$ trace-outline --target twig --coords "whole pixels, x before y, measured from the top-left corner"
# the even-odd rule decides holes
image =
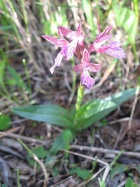
[[[101,171],[101,170],[105,169],[102,180],[105,181],[110,169],[110,168],[109,164],[97,158],[95,158],[81,154],[71,151],[66,150],[62,150],[71,154],[73,154],[84,158],[93,160],[98,162],[104,165],[105,166],[94,175],[92,176],[93,178],[91,180],[97,176]],[[89,179],[88,183],[90,181]],[[80,185],[81,187],[81,184]]]
[[[108,166],[108,163],[105,162],[97,158],[95,158],[85,155],[71,151],[66,150],[62,150],[62,151],[72,154],[79,156],[84,158],[93,160],[98,162],[106,166]],[[73,148],[73,146],[70,147]]]
[[[41,167],[44,174],[44,183],[43,187],[47,187],[48,178],[48,174],[46,169],[43,163],[44,162],[41,162],[35,154],[32,154],[34,159]]]
[[[140,153],[134,152],[129,152],[123,151],[123,152],[119,150],[114,150],[101,148],[93,147],[84,146],[76,145],[72,145],[71,148],[72,149],[80,150],[85,151],[98,152],[103,153],[107,153],[120,154],[121,153],[123,155],[135,157],[140,158]]]
[[[107,123],[109,124],[113,124],[126,121],[129,121],[131,119],[128,117],[120,119],[113,121]]]
[[[44,145],[46,145],[48,142],[47,140],[47,142],[45,141],[39,140],[32,138],[20,135],[16,134],[9,133],[11,134],[6,134],[7,136],[17,139],[18,138],[25,141],[33,143],[40,143]],[[50,142],[51,142],[50,140],[49,143]],[[3,134],[3,136],[4,136],[4,135]]]
[[[129,122],[128,127],[128,129],[131,129],[131,125],[134,113],[137,102],[139,98],[138,95],[140,91],[140,86],[138,82],[138,86],[137,86],[134,100],[132,108]]]
[[[18,131],[21,127],[22,126],[14,128],[13,128],[9,130],[2,132],[0,132],[1,134],[0,133],[0,138],[5,137],[3,136],[7,136],[11,133]]]

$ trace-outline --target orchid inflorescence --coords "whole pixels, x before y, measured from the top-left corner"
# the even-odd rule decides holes
[[[74,67],[74,71],[76,72],[80,72],[81,74],[81,85],[89,89],[94,85],[95,81],[90,75],[89,72],[97,72],[101,69],[101,65],[99,64],[91,63],[90,60],[90,54],[93,52],[102,53],[106,53],[116,58],[126,58],[126,56],[123,50],[118,42],[114,42],[110,41],[111,36],[110,31],[112,30],[112,26],[107,27],[101,34],[100,29],[100,27],[98,27],[99,33],[93,43],[87,46],[84,40],[84,36],[81,30],[81,24],[79,24],[78,27],[77,31],[73,31],[67,28],[60,26],[58,28],[58,34],[60,38],[59,39],[55,37],[50,36],[42,35],[42,37],[54,45],[61,47],[61,51],[60,51],[55,59],[55,64],[51,67],[50,71],[53,75],[54,69],[55,67],[59,67],[63,59],[67,61],[71,59],[75,53],[80,62],[79,64]],[[106,42],[108,42],[108,44],[106,45],[102,45]]]

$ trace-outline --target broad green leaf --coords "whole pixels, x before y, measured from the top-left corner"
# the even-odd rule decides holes
[[[113,107],[116,105],[115,103],[111,101],[109,103],[107,100],[93,99],[95,100],[91,100],[89,101],[81,107],[78,113],[78,115],[79,117],[84,115],[85,118],[88,118],[99,112],[101,112],[106,109]]]
[[[130,90],[126,90],[113,95],[103,100],[101,100],[101,104],[103,107],[100,106],[100,100],[97,100],[98,105],[95,105],[94,106],[94,100],[91,101],[86,104],[84,105],[82,109],[85,108],[85,112],[83,114],[79,119],[77,122],[77,126],[79,126],[83,128],[83,129],[88,127],[94,123],[95,123],[102,119],[114,110],[120,105],[124,102],[126,101],[135,94],[136,89],[128,89]],[[92,102],[93,103],[93,107],[94,108],[90,107],[90,102]],[[89,107],[89,110],[86,110],[86,107]],[[99,104],[99,108],[98,106]],[[96,114],[95,112],[96,110]],[[93,116],[92,114],[93,112]],[[91,105],[92,107],[92,104]],[[95,109],[94,107],[95,106]],[[103,110],[100,110],[101,109]]]
[[[91,172],[90,174],[89,170],[86,170],[79,167],[75,167],[77,168],[74,168],[69,171],[71,175],[72,174],[76,174],[81,178],[85,180],[89,178],[91,176]]]
[[[28,119],[35,120],[42,122],[46,122],[52,124],[64,127],[69,127],[70,129],[73,125],[73,120],[69,114],[70,112],[63,108],[57,105],[49,104],[47,105],[37,105],[33,106],[17,107],[12,109],[11,111],[16,114],[22,117],[24,117]]]
[[[10,124],[11,120],[9,117],[9,116],[1,114],[0,117],[0,130],[5,130],[7,129],[12,125]]]

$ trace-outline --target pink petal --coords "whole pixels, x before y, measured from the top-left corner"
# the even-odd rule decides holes
[[[110,48],[104,52],[116,58],[126,58],[126,54],[124,52],[122,48]]]
[[[108,26],[103,32],[99,34],[99,36],[100,38],[105,36],[109,34],[109,33],[112,29],[112,26]]]
[[[74,67],[74,71],[77,72],[82,72],[84,70],[85,66],[84,67],[83,63],[80,63]]]
[[[125,54],[123,49],[121,48],[119,43],[117,42],[111,42],[109,48],[104,52],[116,58],[126,58],[126,54]]]
[[[89,46],[89,50],[90,54],[92,51],[97,51],[107,40],[108,42],[111,37],[111,34],[109,34],[110,30],[111,32],[112,26],[107,27],[101,34],[100,31],[100,26],[98,27],[99,33],[96,38],[94,42]]]
[[[101,67],[101,65],[99,64],[89,63],[87,68],[86,66],[86,70],[90,72],[96,72],[100,71]]]
[[[120,47],[120,43],[118,42],[110,42],[110,43],[109,47],[113,48],[118,47]]]
[[[89,53],[88,53],[87,49],[84,49],[82,58],[81,63],[77,65],[74,67],[74,71],[78,72],[82,72],[85,68],[86,69],[89,63],[90,59]]]
[[[68,44],[68,42],[64,39],[59,39],[55,37],[48,36],[44,35],[42,35],[42,37],[54,45],[61,47]]]
[[[100,49],[95,50],[96,52],[103,53],[107,51],[107,49],[111,48],[108,46],[104,46],[102,47],[98,48]]]
[[[95,80],[92,78],[91,78],[89,74],[83,72],[81,76],[81,85],[87,88],[88,89],[89,89],[95,84]]]
[[[111,35],[105,35],[105,36],[97,38],[95,41],[95,43],[102,43],[99,45],[101,45],[107,41],[111,38]]]
[[[63,58],[63,55],[61,51],[60,50],[60,54],[59,52],[56,58],[55,57],[55,62],[54,67],[53,65],[50,69],[51,74],[53,74],[54,70],[55,67],[59,67]]]
[[[73,32],[73,31],[67,28],[60,26],[58,26],[58,28],[61,32],[63,36],[67,37],[67,35],[72,32]]]
[[[82,58],[81,63],[87,64],[88,62],[89,64],[90,59],[90,55],[88,51],[86,50],[88,49],[84,49]]]
[[[97,72],[101,69],[101,65],[99,64],[90,63],[89,60],[90,62],[90,56],[88,51],[86,50],[88,49],[84,49],[83,54],[83,56],[80,64],[79,64],[74,67],[74,71],[79,72],[81,72],[85,70],[91,72]]]
[[[65,61],[66,60],[70,60],[73,56],[75,52],[77,45],[77,40],[73,40],[72,42],[62,48],[62,52],[64,56]]]
[[[67,39],[68,38],[71,40],[77,39],[78,41],[78,45],[83,46],[84,44],[83,39],[84,41],[84,36],[81,30],[81,24],[78,25],[78,30],[77,31],[73,31],[67,35]]]

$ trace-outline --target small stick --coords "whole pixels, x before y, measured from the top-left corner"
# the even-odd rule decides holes
[[[97,158],[95,158],[88,156],[78,153],[71,151],[65,150],[61,150],[67,152],[68,153],[76,155],[84,158],[93,160],[98,162],[106,166],[108,166],[108,163],[105,162]],[[72,147],[71,146],[71,148],[72,148]]]
[[[104,168],[105,170],[105,171],[103,175],[103,181],[105,181],[110,169],[110,168],[109,164],[95,157],[95,158],[88,156],[78,153],[71,151],[65,150],[61,150],[67,152],[68,152],[68,153],[76,155],[84,158],[93,160],[98,162],[104,165],[104,167],[100,170],[94,175],[93,175],[91,180],[96,177]],[[89,181],[86,182],[89,182],[90,180],[89,178]],[[80,185],[81,187],[81,184]]]
[[[135,157],[140,158],[140,153],[135,152],[131,152],[116,150],[106,149],[102,148],[92,147],[77,145],[71,145],[71,149],[73,149],[85,151],[97,152],[104,153],[121,154],[120,153],[123,155]]]
[[[2,132],[0,132],[1,134],[0,133],[0,138],[1,138],[10,134],[11,133],[18,131],[21,127],[20,125],[20,127],[16,127],[6,131]]]
[[[131,128],[132,121],[135,109],[137,102],[139,98],[138,95],[140,91],[140,86],[138,81],[138,86],[137,86],[134,100],[131,112],[130,117],[129,123],[128,126],[129,131]]]
[[[45,144],[52,141],[45,141],[39,140],[32,138],[20,135],[11,133],[9,134],[7,134],[7,136],[17,139],[17,138],[22,140],[25,141],[32,143],[40,143],[44,145],[47,145]]]

